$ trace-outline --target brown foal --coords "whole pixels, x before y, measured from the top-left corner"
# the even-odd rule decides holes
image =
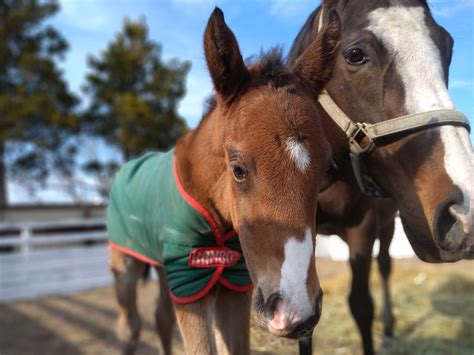
[[[254,286],[254,307],[262,326],[275,335],[297,338],[309,336],[320,317],[322,295],[314,263],[315,223],[317,195],[331,161],[331,150],[324,136],[314,100],[331,76],[338,44],[340,28],[338,16],[333,12],[317,38],[291,67],[284,66],[277,50],[271,52],[249,67],[245,66],[235,37],[224,21],[223,13],[217,7],[210,17],[204,36],[205,56],[216,93],[216,102],[194,131],[188,133],[178,141],[174,155],[176,171],[183,188],[208,214],[223,235],[234,229],[238,234],[246,264]],[[156,313],[157,328],[165,353],[171,353],[171,335],[176,316],[188,354],[210,354],[215,353],[246,354],[250,353],[249,338],[249,325],[251,293],[230,291],[221,279],[204,297],[189,303],[174,303],[170,300],[166,273],[158,267],[160,291]],[[110,250],[110,266],[115,278],[115,288],[120,310],[118,332],[125,353],[133,353],[137,345],[140,332],[140,320],[136,303],[136,285],[146,266],[144,262],[121,250],[114,248]]]

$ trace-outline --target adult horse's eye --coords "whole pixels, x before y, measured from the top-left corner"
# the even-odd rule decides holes
[[[368,60],[364,52],[359,48],[352,48],[346,53],[345,58],[347,62],[348,63],[352,65],[360,65],[365,64]]]
[[[243,182],[245,179],[247,175],[246,169],[242,167],[234,163],[231,165],[234,178],[237,182]]]

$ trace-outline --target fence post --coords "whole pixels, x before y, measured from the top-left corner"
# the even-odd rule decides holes
[[[22,227],[20,234],[20,238],[21,242],[20,249],[21,253],[25,255],[30,253],[31,250],[30,245],[31,231],[30,226],[26,225]]]

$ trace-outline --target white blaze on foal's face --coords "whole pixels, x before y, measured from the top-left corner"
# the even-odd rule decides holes
[[[368,15],[369,23],[368,28],[382,43],[391,56],[404,87],[405,97],[405,108],[408,114],[419,113],[439,109],[450,109],[454,107],[446,86],[440,52],[430,35],[430,30],[426,24],[425,11],[422,7],[393,7],[375,9]],[[469,136],[466,128],[451,126],[442,126],[432,130],[439,133],[444,147],[444,167],[451,180],[463,192],[463,200],[460,213],[471,217],[471,226],[473,222],[472,218],[474,203],[474,160]]]
[[[314,306],[309,298],[307,287],[307,282],[309,267],[314,251],[313,238],[311,232],[311,228],[307,227],[303,241],[292,237],[285,243],[284,254],[284,260],[281,270],[281,276],[279,290],[283,300],[282,306],[279,313],[289,318],[300,318],[300,320],[304,320],[313,315]]]

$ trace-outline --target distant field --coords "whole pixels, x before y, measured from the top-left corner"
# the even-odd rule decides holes
[[[392,289],[396,322],[396,338],[379,352],[382,354],[474,354],[474,261],[440,265],[425,264],[413,259],[395,261]],[[116,305],[111,287],[88,292],[78,293],[68,297],[50,297],[31,302],[19,302],[0,304],[0,351],[1,355],[34,354],[108,354],[118,350],[114,335]],[[323,260],[318,262],[318,270],[325,293],[322,318],[315,331],[315,343],[314,354],[360,354],[359,337],[346,303],[349,279],[349,273],[345,263]],[[157,290],[153,282],[140,286],[140,300],[139,305],[143,319],[142,343],[137,354],[154,354],[160,351],[153,324],[153,305]],[[297,352],[296,342],[276,338],[252,326],[252,354],[288,354]],[[372,279],[377,319],[374,325],[374,331],[377,349],[381,349],[383,325],[380,320],[381,302],[378,274],[374,271]],[[177,333],[175,339],[175,354],[183,354],[183,347]]]

